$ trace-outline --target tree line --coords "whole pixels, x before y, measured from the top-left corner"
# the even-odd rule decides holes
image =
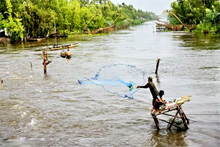
[[[185,24],[194,25],[196,25],[196,32],[211,33],[219,33],[220,35],[220,1],[218,0],[177,0],[171,4],[171,11],[178,16],[181,21]],[[171,25],[172,24],[180,24],[180,20],[179,22],[173,15],[169,15]]]
[[[26,40],[28,38],[47,37],[53,32],[58,32],[62,35],[69,35],[77,33],[83,33],[86,31],[92,31],[97,29],[106,27],[114,25],[116,27],[127,25],[137,25],[147,21],[155,19],[156,17],[155,13],[140,10],[136,10],[132,5],[127,5],[124,3],[117,5],[113,4],[110,0],[1,0],[0,7],[0,30],[6,30],[7,33],[12,42],[17,42]]]

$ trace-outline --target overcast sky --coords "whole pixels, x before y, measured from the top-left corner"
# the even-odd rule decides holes
[[[111,0],[111,2],[117,5],[118,4],[122,4],[123,2],[128,5],[130,4],[134,6],[135,9],[142,9],[140,10],[146,11],[153,12],[158,15],[162,14],[163,10],[170,9],[171,7],[170,8],[171,3],[175,0]]]

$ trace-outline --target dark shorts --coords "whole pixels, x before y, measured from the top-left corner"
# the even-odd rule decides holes
[[[153,105],[155,109],[159,109],[160,106],[164,104],[160,102],[159,101],[159,100],[155,98],[154,98],[152,102],[152,106]]]

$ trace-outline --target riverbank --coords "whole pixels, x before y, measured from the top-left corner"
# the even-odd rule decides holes
[[[6,44],[10,43],[10,39],[6,37],[0,37],[0,44]]]
[[[51,38],[55,38],[60,39],[60,38],[77,37],[90,37],[99,36],[108,35],[108,34],[113,32],[115,31],[124,30],[122,29],[127,29],[131,26],[129,25],[124,25],[122,26],[117,27],[113,26],[112,26],[104,28],[100,28],[96,30],[92,31],[90,31],[88,30],[83,33],[76,33],[72,32],[72,34],[70,31],[70,35],[56,35],[59,33],[54,33],[56,34],[55,36],[53,35],[49,37],[43,38],[32,38],[24,39],[24,41],[19,43],[34,42],[41,42]],[[9,44],[11,43],[9,38],[7,37],[0,37],[0,44]],[[15,43],[16,42],[12,43],[15,44]],[[18,43],[17,41],[16,43]],[[62,37],[63,36],[65,37]]]

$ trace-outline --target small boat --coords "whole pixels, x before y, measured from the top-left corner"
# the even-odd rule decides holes
[[[60,56],[64,58],[69,58],[67,59],[71,58],[71,54],[67,54],[67,49],[66,51],[64,50],[63,49],[60,53]]]
[[[27,41],[41,41],[47,39],[45,38],[28,38]]]
[[[51,47],[48,48],[52,51],[53,51],[66,49],[71,48],[77,47],[79,45],[76,43],[72,44],[64,45],[59,45],[55,44]]]

